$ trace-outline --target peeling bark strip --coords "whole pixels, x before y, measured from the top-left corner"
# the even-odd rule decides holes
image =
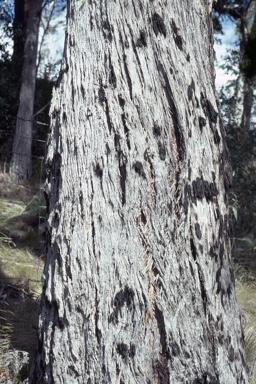
[[[70,69],[63,73],[53,97],[51,112],[52,128],[47,158],[48,177],[46,187],[48,199],[47,244],[47,258],[45,268],[39,346],[30,380],[31,384],[115,384],[184,384],[247,384],[242,335],[230,262],[228,232],[228,212],[225,191],[230,182],[225,145],[212,80],[212,34],[209,2],[194,0],[187,1],[113,0],[86,1],[70,0],[68,4],[68,19],[64,67]]]

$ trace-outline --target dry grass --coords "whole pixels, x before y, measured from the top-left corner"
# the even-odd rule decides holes
[[[245,282],[237,281],[236,286],[236,293],[238,301],[242,315],[242,323],[244,331],[245,339],[245,343],[247,363],[249,368],[249,375],[251,384],[256,384],[256,283],[252,282]]]
[[[39,213],[44,201],[35,194],[40,190],[38,185],[13,184],[8,175],[0,173],[0,382],[8,373],[8,367],[1,362],[4,361],[5,351],[9,354],[11,350],[17,350],[31,353],[37,348],[37,334],[40,296],[41,292],[41,278],[44,261],[44,248],[41,228],[33,226],[24,221],[23,215],[28,216],[27,212],[35,215]],[[12,382],[20,382],[15,375]]]
[[[25,293],[24,289],[16,292],[17,295],[15,299],[13,297],[6,300],[6,302],[1,306],[0,313],[0,349],[3,351],[7,349],[13,349],[25,351],[30,353],[36,350],[37,346],[37,337],[38,321],[40,306],[40,295]]]

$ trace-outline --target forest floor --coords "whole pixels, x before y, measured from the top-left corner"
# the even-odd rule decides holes
[[[12,183],[8,175],[0,173],[0,384],[22,383],[28,374],[29,357],[37,348],[37,335],[38,319],[40,308],[41,280],[44,262],[44,255],[45,251],[43,235],[45,209],[43,194],[38,183],[24,185]]]
[[[0,384],[10,382],[7,378],[10,370],[14,370],[10,359],[6,362],[5,356],[7,351],[13,350],[23,351],[29,355],[36,350],[37,336],[37,329],[41,288],[41,278],[43,269],[45,253],[43,235],[45,208],[41,186],[37,183],[26,185],[13,184],[7,174],[0,174]],[[245,339],[247,361],[249,368],[250,384],[256,384],[256,242],[252,239],[240,239],[233,248],[235,262],[234,266],[236,279],[236,292],[241,312]],[[13,376],[13,382],[22,383],[26,376],[28,367],[21,358],[21,365],[16,368],[16,376]]]

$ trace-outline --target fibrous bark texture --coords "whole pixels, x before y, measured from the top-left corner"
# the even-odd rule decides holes
[[[212,383],[231,384],[247,382],[242,335],[230,260],[227,191],[230,186],[230,171],[214,86],[211,16],[209,1],[122,0],[80,1],[68,2],[68,20],[65,52],[58,87],[54,94],[51,111],[52,120],[47,163],[48,177],[46,188],[49,213],[47,242],[48,248],[44,277],[44,294],[41,312],[39,350],[31,377],[33,383],[126,383]]]
[[[31,0],[27,2],[25,11],[28,13],[27,19],[26,38],[24,50],[24,57],[22,71],[21,88],[19,102],[19,106],[17,116],[10,169],[10,174],[17,180],[25,180],[30,178],[32,170],[32,130],[33,124],[32,124],[34,104],[34,99],[36,76],[36,65],[39,27],[41,11],[42,0]]]

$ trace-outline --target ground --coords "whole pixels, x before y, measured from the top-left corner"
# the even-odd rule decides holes
[[[37,346],[37,331],[41,285],[41,278],[43,267],[45,249],[43,235],[45,209],[42,190],[39,183],[27,184],[13,184],[7,174],[0,174],[0,384],[17,384],[23,382],[28,373],[29,360]]]

